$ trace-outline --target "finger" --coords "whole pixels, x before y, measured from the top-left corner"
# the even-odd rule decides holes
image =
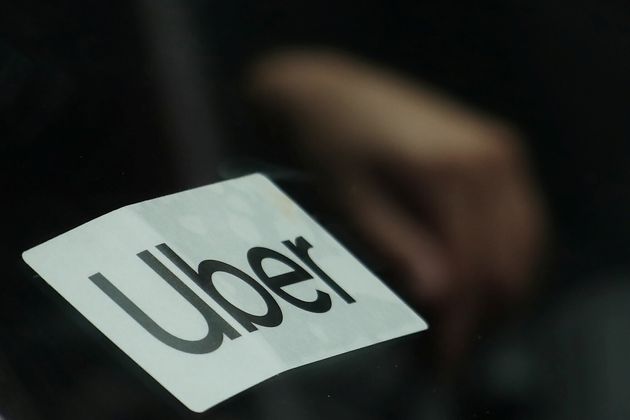
[[[454,277],[461,293],[468,293],[472,289],[477,289],[487,308],[508,305],[527,295],[531,276],[537,256],[538,235],[541,230],[535,196],[519,181],[520,176],[512,173],[494,173],[490,171],[456,180],[444,181],[434,188],[436,191],[431,201],[436,217],[436,231],[441,233],[443,246],[448,250],[455,272]]]
[[[453,162],[439,161],[421,166],[405,157],[396,165],[394,178],[403,184],[408,196],[420,202],[434,232],[439,235],[452,261],[458,282],[468,286],[473,282],[479,282],[480,286],[491,288],[490,293],[500,298],[510,295],[516,297],[525,291],[525,284],[537,255],[535,248],[540,239],[542,228],[540,202],[522,163],[504,150],[499,149],[493,155],[480,159],[463,162]]]
[[[472,174],[465,172],[460,174],[461,168],[431,168],[412,166],[413,162],[403,163],[396,170],[396,175],[390,183],[403,185],[402,199],[415,214],[423,214],[427,223],[426,228],[438,237],[451,266],[454,285],[460,290],[470,285],[472,279],[476,277],[482,260],[486,237],[484,221],[485,215],[480,215],[479,197]]]
[[[370,179],[369,175],[358,175],[355,171],[353,175],[343,177],[339,191],[343,195],[342,200],[346,205],[352,219],[376,250],[395,264],[406,275],[408,288],[422,301],[433,304],[439,304],[445,299],[449,292],[450,283],[448,262],[445,257],[437,238],[407,214],[381,190],[379,184]]]
[[[489,156],[496,152],[496,141],[508,128],[477,111],[472,111],[449,100],[444,96],[425,86],[405,82],[395,75],[338,54],[305,52],[292,52],[268,57],[252,69],[250,80],[251,92],[268,106],[275,106],[306,128],[336,134],[344,138],[343,143],[320,138],[320,142],[340,153],[355,151],[358,142],[362,153],[385,158],[399,158],[404,154],[418,163],[442,161],[457,163],[480,157]],[[394,144],[384,142],[382,138],[397,138]]]
[[[488,187],[484,191],[485,198],[480,201],[482,207],[480,211],[486,218],[489,229],[486,260],[491,263],[486,270],[495,290],[499,296],[510,301],[516,300],[527,295],[531,277],[540,251],[539,247],[542,242],[542,211],[539,200],[526,175],[517,173],[508,173],[501,177],[487,181]]]

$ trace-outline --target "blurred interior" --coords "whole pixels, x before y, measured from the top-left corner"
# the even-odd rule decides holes
[[[628,266],[630,229],[630,117],[630,4],[622,2],[514,1],[410,3],[402,2],[221,2],[137,0],[123,4],[91,1],[50,3],[27,1],[0,6],[0,65],[1,165],[5,187],[2,262],[7,269],[0,286],[0,415],[7,419],[240,418],[448,419],[465,418],[613,419],[630,418],[630,290]],[[307,124],[255,94],[259,64],[288,50],[303,56],[322,50],[405,80],[403,92],[423,86],[440,92],[476,115],[491,115],[517,129],[529,175],[545,210],[544,239],[536,243],[540,255],[527,277],[535,286],[524,301],[487,314],[465,333],[470,341],[454,359],[439,357],[440,328],[317,363],[276,377],[198,416],[190,413],[71,308],[22,262],[21,252],[90,219],[127,204],[252,172],[265,172],[423,315],[439,317],[441,304],[426,303],[405,286],[388,253],[366,240],[344,210],[344,199],[330,194],[336,181],[312,168],[326,148],[313,152],[298,139]],[[383,176],[386,187],[398,195],[397,177]]]

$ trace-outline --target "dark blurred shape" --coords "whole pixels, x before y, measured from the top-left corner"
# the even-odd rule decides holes
[[[438,382],[426,354],[432,333],[342,356],[278,377],[206,413],[211,418],[582,418],[628,418],[628,276],[630,215],[630,118],[630,4],[626,2],[508,1],[411,3],[375,1],[353,2],[145,1],[115,4],[91,0],[48,3],[27,0],[0,5],[0,165],[2,169],[4,236],[0,249],[5,270],[0,287],[0,414],[8,419],[55,418],[71,419],[188,418],[192,416],[116,349],[22,264],[21,251],[114,208],[259,167],[276,175],[284,187],[385,279],[396,279],[386,263],[326,206],[326,194],[296,162],[296,152],[274,142],[292,128],[259,121],[241,94],[249,66],[270,50],[288,47],[323,47],[344,51],[439,88],[462,101],[513,122],[522,131],[552,215],[555,245],[546,276],[547,291],[516,321],[507,318],[497,333],[479,332],[470,367],[452,384]]]

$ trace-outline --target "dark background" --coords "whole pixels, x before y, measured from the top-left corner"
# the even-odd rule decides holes
[[[490,368],[479,355],[467,380],[445,388],[432,380],[429,367],[420,362],[424,338],[412,338],[349,355],[271,381],[207,413],[230,418],[363,417],[503,417],[595,418],[621,418],[627,369],[616,354],[627,347],[628,325],[618,323],[628,302],[625,275],[630,248],[630,168],[626,163],[630,150],[630,5],[626,2],[513,1],[455,2],[260,2],[140,1],[112,4],[94,1],[43,3],[28,0],[0,6],[0,165],[3,185],[2,264],[5,273],[0,284],[0,414],[13,418],[132,418],[189,416],[176,403],[47,288],[21,261],[21,252],[68,229],[125,204],[199,185],[250,170],[268,170],[272,176],[288,166],[300,174],[301,167],[285,149],[272,146],[275,132],[260,124],[242,94],[247,67],[265,52],[282,47],[332,48],[349,52],[438,87],[468,103],[514,121],[526,136],[531,157],[551,212],[555,239],[546,280],[549,286],[525,320],[481,344],[480,354],[519,354],[506,368]],[[276,175],[279,182],[355,250],[361,249],[340,221],[316,200],[320,188],[298,177]],[[502,380],[489,379],[497,372],[508,372]]]

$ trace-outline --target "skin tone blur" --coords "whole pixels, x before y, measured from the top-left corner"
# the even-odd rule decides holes
[[[466,106],[421,84],[415,83],[376,67],[340,54],[300,51],[274,54],[258,62],[251,72],[251,88],[256,101],[285,117],[295,129],[296,147],[335,196],[347,218],[371,246],[396,268],[403,288],[422,312],[430,314],[441,366],[450,371],[463,359],[482,320],[514,306],[531,292],[533,273],[538,265],[544,240],[545,222],[539,193],[530,175],[521,137],[509,123]]]

